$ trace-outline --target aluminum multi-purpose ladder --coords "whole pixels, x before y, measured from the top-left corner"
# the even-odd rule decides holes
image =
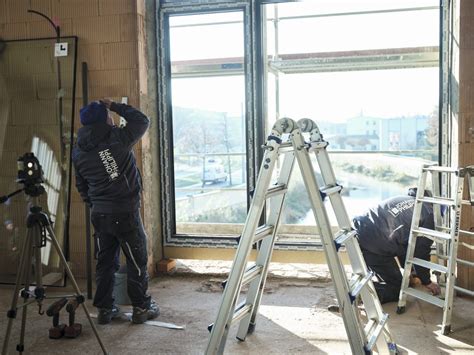
[[[468,266],[474,266],[473,262],[457,258],[460,233],[469,236],[474,236],[473,232],[460,229],[461,207],[466,204],[472,205],[474,201],[474,167],[460,168],[443,167],[432,164],[422,166],[415,202],[401,289],[397,311],[398,315],[405,312],[407,295],[409,295],[437,306],[443,308],[442,332],[445,336],[451,332],[451,321],[453,306],[454,290],[474,296],[474,292],[455,285],[456,277],[456,268],[458,263]],[[443,276],[439,278],[445,281],[439,285],[446,287],[443,296],[438,297],[408,286],[413,265],[423,266]],[[426,237],[433,240],[436,244],[436,251],[439,262],[435,263],[414,257],[416,242],[418,237]],[[434,226],[433,230],[420,226],[422,207],[422,203],[433,204]],[[463,200],[464,179],[468,179],[470,200]],[[425,196],[429,174],[432,178],[432,197]],[[445,185],[444,191],[439,187],[442,181]]]
[[[371,280],[373,274],[368,271],[356,238],[356,232],[352,227],[340,194],[342,188],[336,181],[326,148],[328,144],[323,138],[316,124],[308,119],[302,119],[297,124],[292,119],[282,118],[275,123],[264,147],[265,151],[247,218],[242,233],[229,277],[224,283],[224,291],[216,321],[208,327],[211,333],[205,354],[223,354],[229,329],[233,323],[240,322],[236,337],[243,342],[248,334],[254,332],[258,308],[261,300],[275,241],[283,204],[295,159],[299,165],[311,204],[336,292],[340,310],[353,354],[370,354],[373,348],[394,354],[398,353],[396,345],[393,341],[387,325],[388,315],[384,313]],[[329,198],[337,220],[339,230],[334,236],[323,200],[327,195]],[[345,246],[352,268],[352,277],[348,277],[338,253],[341,245]],[[309,153],[314,152],[322,175],[323,187],[319,187]],[[252,246],[260,241],[255,264],[246,268]],[[271,186],[273,171],[280,156],[284,156],[276,183]],[[249,284],[245,300],[237,305],[242,286]],[[258,226],[266,203],[269,209],[265,225]],[[361,300],[365,308],[365,316],[359,308],[357,300]],[[309,133],[309,142],[305,141],[302,132]]]

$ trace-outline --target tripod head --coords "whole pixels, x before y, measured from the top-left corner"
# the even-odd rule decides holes
[[[24,155],[18,158],[17,163],[18,167],[18,171],[17,182],[24,184],[24,190],[26,194],[32,197],[36,197],[39,196],[45,192],[44,186],[40,185],[44,182],[43,175],[43,171],[38,159],[35,157],[34,153],[25,153]]]
[[[16,182],[23,184],[24,186],[23,188],[15,191],[4,196],[0,196],[0,203],[5,203],[11,197],[23,191],[29,196],[33,197],[37,197],[43,194],[45,190],[42,184],[44,182],[43,175],[43,171],[38,159],[35,157],[34,153],[28,152],[18,158],[17,162],[18,172],[17,178]]]

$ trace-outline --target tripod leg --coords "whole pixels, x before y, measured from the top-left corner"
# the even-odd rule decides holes
[[[25,240],[24,240],[20,256],[19,268],[17,273],[11,306],[7,314],[8,322],[2,350],[2,355],[7,355],[8,346],[13,320],[16,316],[17,306],[21,284],[21,282],[26,276],[29,272],[29,268],[31,264],[30,258],[26,258],[29,254],[31,249],[30,234],[30,230],[29,228]]]
[[[34,235],[31,235],[35,232],[33,228],[35,228],[34,226],[31,228],[29,228],[28,238],[29,242],[29,247],[27,251],[28,258],[26,258],[24,271],[25,275],[24,291],[27,292],[29,291],[31,272],[32,260],[35,242]],[[22,318],[21,322],[20,339],[17,345],[17,351],[22,355],[24,348],[24,340],[26,325],[27,309],[27,305],[24,304],[28,302],[28,297],[24,297],[23,300]]]
[[[46,226],[52,242],[68,275],[75,290],[78,295],[82,295],[77,283],[67,262],[62,251],[54,233],[50,225]],[[99,335],[96,327],[90,315],[85,302],[80,303],[90,324],[102,350],[104,354],[107,354],[107,351]]]
[[[39,226],[36,226],[36,232],[34,237],[35,257],[35,269],[36,289],[37,290],[36,296],[38,296],[42,299],[44,296],[44,290],[42,282],[42,274],[43,276],[42,267],[41,246],[41,231]],[[39,295],[38,292],[42,292]]]
[[[37,301],[38,305],[41,305],[44,297],[44,289],[42,283],[42,273],[41,246],[41,228],[39,224],[35,224],[30,228],[31,232],[29,237],[30,243],[29,257],[27,260],[29,264],[27,271],[26,279],[25,284],[25,289],[28,290],[30,283],[30,279],[31,275],[30,270],[32,263],[32,257],[34,252],[35,262],[35,266],[34,270],[36,283],[35,288],[35,297]],[[17,348],[20,353],[23,351],[24,345],[24,339],[26,326],[27,308],[26,306],[23,308],[22,319],[20,336],[20,340]],[[27,300],[25,297],[25,303]]]

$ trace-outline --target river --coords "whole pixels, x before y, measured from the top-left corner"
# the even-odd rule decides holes
[[[409,187],[396,183],[382,181],[372,178],[357,174],[351,174],[349,175],[340,175],[339,183],[345,188],[343,194],[343,200],[350,219],[365,212],[367,209],[376,205],[381,201],[388,198],[399,195],[406,195]],[[299,224],[308,225],[312,225],[316,223],[311,209]],[[328,198],[326,198],[325,203],[331,224],[336,225],[336,220]]]

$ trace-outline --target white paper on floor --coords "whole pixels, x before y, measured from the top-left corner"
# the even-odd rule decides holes
[[[182,326],[171,323],[164,322],[152,320],[147,320],[144,324],[161,327],[169,329],[181,330],[185,330],[185,325]],[[128,312],[123,312],[125,313],[121,313],[117,316],[119,317],[126,320],[131,321],[132,313]],[[97,318],[97,314],[93,313],[89,313],[92,318]]]
[[[144,323],[145,324],[150,325],[167,328],[170,329],[184,330],[185,328],[185,326],[181,326],[170,323],[163,322],[151,320],[149,320]],[[132,313],[128,312],[124,312],[126,313],[122,313],[131,321]]]

